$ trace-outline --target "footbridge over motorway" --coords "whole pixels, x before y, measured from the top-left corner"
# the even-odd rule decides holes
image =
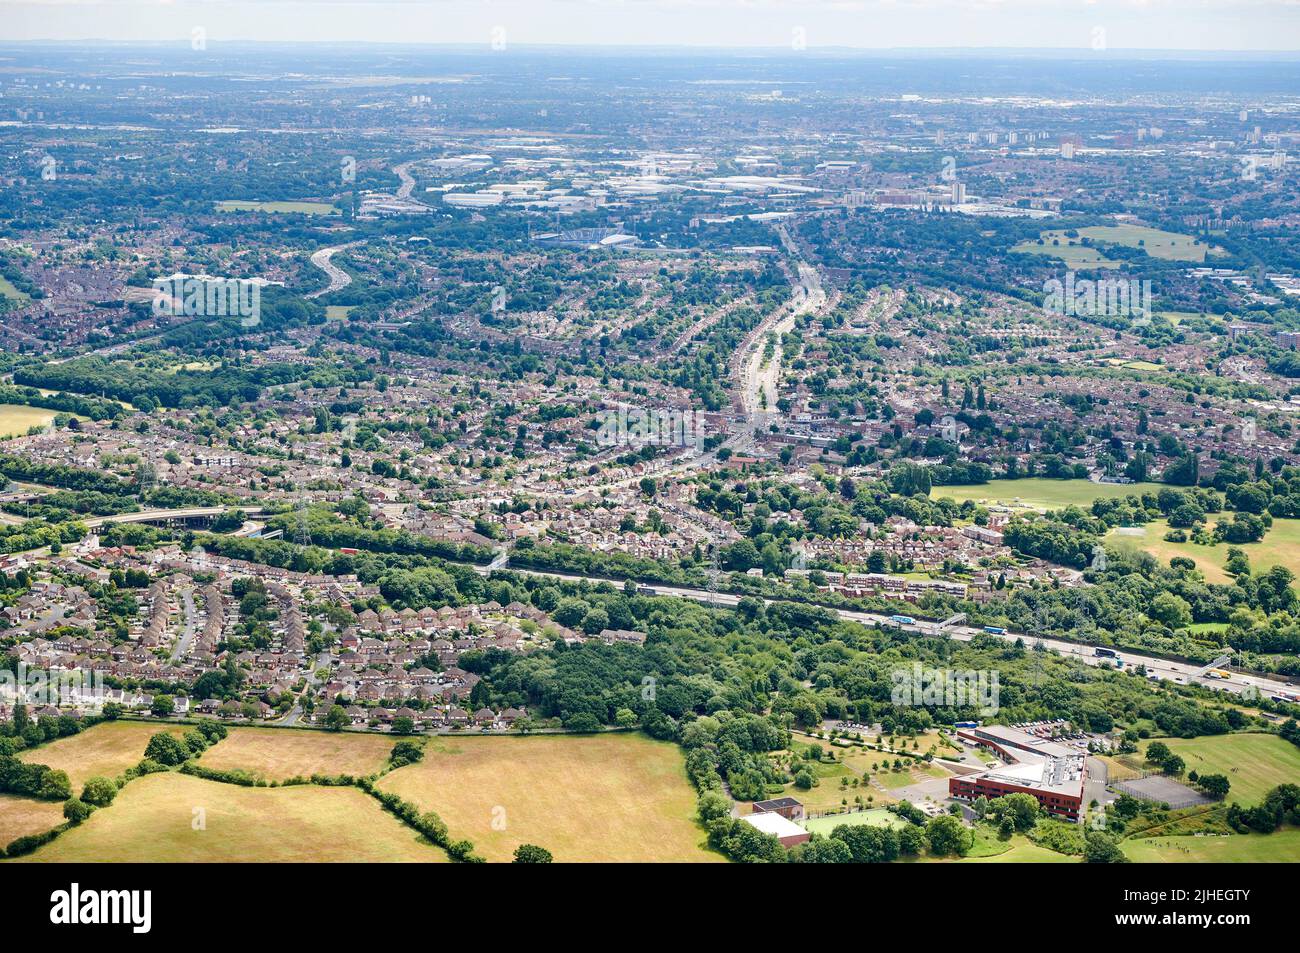
[[[109,524],[140,523],[160,526],[194,528],[199,529],[209,527],[216,517],[232,512],[238,511],[248,515],[255,515],[264,512],[261,506],[213,506],[167,509],[158,509],[90,518],[83,521],[88,529],[97,529]]]

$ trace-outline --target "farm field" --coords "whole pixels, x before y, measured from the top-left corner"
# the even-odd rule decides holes
[[[491,861],[509,861],[518,845],[531,843],[549,849],[557,862],[639,862],[724,861],[704,847],[705,834],[694,818],[695,794],[685,775],[682,754],[676,746],[629,733],[591,736],[540,736],[528,738],[433,738],[426,744],[424,761],[387,774],[378,786],[439,815],[448,824],[452,837],[472,840],[476,852]]]
[[[69,776],[74,792],[79,794],[81,787],[88,778],[98,776],[113,778],[143,759],[145,749],[151,736],[162,731],[179,736],[185,733],[187,726],[112,721],[100,723],[76,735],[62,738],[41,747],[18,753],[22,761],[44,764],[54,769],[64,770]]]
[[[339,214],[337,207],[328,203],[304,201],[254,201],[224,200],[216,203],[216,210],[222,212],[259,211],[274,213],[297,213],[322,216]]]
[[[1229,582],[1230,578],[1223,569],[1227,559],[1228,544],[1222,543],[1212,547],[1190,543],[1173,543],[1163,539],[1169,528],[1164,520],[1158,520],[1139,528],[1126,528],[1114,531],[1107,536],[1108,543],[1140,549],[1150,553],[1166,565],[1172,556],[1185,556],[1194,560],[1209,582]],[[1239,545],[1249,559],[1252,573],[1281,565],[1300,575],[1300,519],[1276,519],[1262,541]],[[1215,521],[1216,514],[1208,520],[1211,527]]]
[[[61,802],[50,802],[6,795],[0,795],[0,847],[7,845],[18,837],[42,833],[58,826],[64,822]]]
[[[50,426],[56,415],[56,411],[23,405],[7,404],[0,404],[0,439],[25,435],[32,426]]]
[[[1258,834],[1205,837],[1186,836],[1143,839],[1128,839],[1121,842],[1121,849],[1132,861],[1140,863],[1244,863],[1300,862],[1300,829],[1286,828],[1267,835]]]
[[[1183,758],[1188,772],[1195,771],[1201,774],[1222,774],[1229,778],[1231,787],[1226,801],[1250,805],[1260,802],[1267,791],[1283,783],[1300,783],[1300,748],[1272,734],[1244,733],[1187,739],[1160,739],[1176,754]],[[1146,745],[1141,750],[1145,753]]]
[[[397,738],[351,733],[330,733],[269,728],[234,728],[228,736],[206,751],[200,759],[204,767],[219,770],[244,770],[270,780],[283,780],[296,776],[309,777],[315,773],[335,775],[346,774],[361,776],[373,774],[382,769]]]
[[[951,498],[961,503],[966,500],[1041,510],[1060,508],[1069,505],[1088,506],[1096,499],[1110,499],[1148,492],[1157,492],[1163,485],[1154,483],[1102,484],[1084,480],[1063,480],[1037,477],[1012,480],[997,480],[984,484],[945,486],[932,487],[930,499]]]
[[[447,862],[446,854],[384,811],[375,800],[355,788],[303,786],[280,788],[245,788],[169,772],[138,778],[121,791],[112,806],[96,811],[89,820],[22,860],[34,862],[300,862],[305,863],[354,862]],[[203,829],[196,830],[196,809],[202,809]]]

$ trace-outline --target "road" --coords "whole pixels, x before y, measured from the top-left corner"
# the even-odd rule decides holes
[[[332,263],[333,254],[352,246],[348,245],[342,245],[319,250],[311,255],[311,263],[325,272],[331,281],[326,288],[308,294],[303,297],[310,300],[337,291],[351,283],[351,276],[337,266]]]
[[[306,680],[303,691],[299,693],[295,700],[293,707],[279,720],[274,723],[283,726],[291,726],[296,725],[304,713],[303,704],[303,698],[321,684],[324,675],[328,674],[330,663],[330,653],[326,651],[318,654],[313,667]]]
[[[83,521],[87,528],[94,529],[109,524],[147,522],[178,518],[195,518],[207,516],[215,516],[238,510],[248,514],[258,514],[262,512],[262,506],[214,506],[150,510],[99,517],[94,517]]]
[[[1204,666],[1143,655],[1129,649],[1116,649],[1128,671],[1141,664],[1164,680],[1182,679],[1187,684],[1197,684],[1216,690],[1238,694],[1258,692],[1266,696],[1282,690],[1296,692],[1296,686],[1281,681],[1233,673],[1226,681],[1195,675]],[[1011,631],[996,635],[972,626],[956,625],[944,629],[941,633],[959,641],[969,641],[977,635],[990,635],[1011,642],[1021,639],[1031,645],[1040,642],[1048,649],[1064,656],[1071,656],[1091,666],[1112,666],[1114,661],[1094,655],[1092,646],[1084,646],[1058,639]],[[731,607],[737,605],[742,597],[734,594],[686,587],[655,584],[639,586],[642,592]],[[868,625],[885,625],[923,636],[937,635],[935,623],[919,620],[913,625],[896,625],[888,615],[854,610],[823,607],[842,619]],[[619,580],[513,568],[511,571],[534,576],[583,581],[591,584],[608,583],[621,584]],[[487,574],[485,567],[475,567],[480,573]],[[769,604],[776,600],[764,599]]]
[[[193,599],[193,589],[188,587],[180,590],[184,616],[184,627],[170,656],[170,661],[175,664],[189,651],[196,626],[197,615]]]

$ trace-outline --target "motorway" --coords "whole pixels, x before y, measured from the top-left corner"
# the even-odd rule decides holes
[[[349,285],[352,280],[350,275],[331,262],[332,256],[350,245],[342,245],[319,250],[311,255],[310,259],[312,264],[326,272],[330,280],[329,285],[325,288],[305,295],[304,299],[313,299],[331,293]]]
[[[1094,648],[1059,639],[1012,631],[999,634],[987,633],[980,627],[955,625],[939,630],[936,623],[921,619],[910,625],[898,625],[886,614],[827,607],[820,607],[842,619],[872,626],[879,624],[922,636],[945,635],[959,641],[969,641],[977,635],[989,635],[1012,642],[1022,638],[1028,646],[1040,642],[1049,650],[1093,666],[1114,666],[1114,660],[1094,655]],[[1117,649],[1127,671],[1141,665],[1164,681],[1201,685],[1213,690],[1250,695],[1257,693],[1267,696],[1283,690],[1295,693],[1297,686],[1282,681],[1231,673],[1230,679],[1212,679],[1198,674],[1205,666],[1144,655],[1130,649]],[[660,584],[640,584],[639,591],[648,594],[676,597],[733,608],[743,597],[736,594]],[[593,584],[605,583],[622,584],[620,580],[523,569],[511,569],[517,573]],[[480,573],[487,574],[485,567],[475,567]],[[768,604],[779,600],[765,599]]]
[[[238,510],[248,514],[258,514],[262,512],[262,506],[214,506],[212,507],[197,507],[174,509],[161,509],[119,514],[110,516],[95,517],[82,521],[87,528],[94,529],[108,524],[149,522],[159,520],[193,518],[221,515],[228,512]]]

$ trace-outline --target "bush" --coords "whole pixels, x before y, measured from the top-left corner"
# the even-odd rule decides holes
[[[98,776],[88,779],[83,787],[81,801],[91,805],[101,807],[110,805],[113,801],[119,788],[112,780]]]
[[[94,807],[77,798],[70,798],[64,803],[63,815],[72,825],[78,825],[88,818],[94,812]]]

